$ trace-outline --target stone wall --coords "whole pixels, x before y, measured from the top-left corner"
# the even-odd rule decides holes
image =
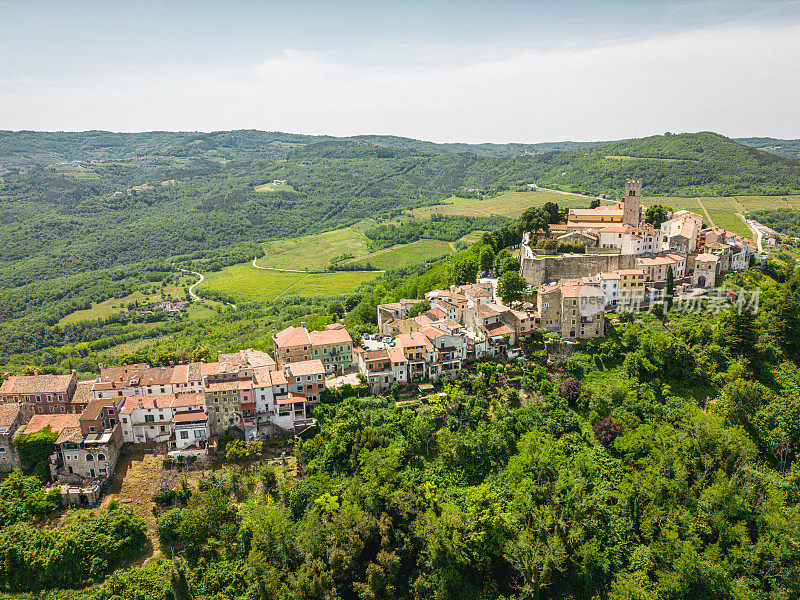
[[[546,283],[555,282],[565,278],[578,278],[583,276],[622,269],[635,268],[636,255],[608,254],[566,255],[555,257],[534,258],[523,248],[521,252],[521,271],[524,278],[529,284],[535,287]]]

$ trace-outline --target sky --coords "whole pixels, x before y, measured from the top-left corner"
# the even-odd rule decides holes
[[[226,1],[114,2],[0,1],[0,129],[148,131],[153,130],[210,131],[236,129],[256,129],[330,135],[391,134],[442,142],[521,142],[610,140],[671,132],[712,130],[733,137],[765,136],[800,139],[800,0],[774,2],[727,0],[680,1],[449,1],[405,2],[336,0],[263,2]]]

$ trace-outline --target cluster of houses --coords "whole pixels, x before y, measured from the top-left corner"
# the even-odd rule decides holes
[[[154,314],[158,311],[169,314],[180,314],[186,310],[190,304],[188,301],[180,301],[176,302],[168,301],[164,301],[142,308],[139,314],[146,315]]]
[[[550,226],[550,233],[560,241],[584,243],[587,254],[559,256],[556,271],[573,275],[540,284],[531,274],[541,275],[542,270],[534,267],[547,259],[539,257],[530,243],[531,235],[526,235],[520,250],[522,273],[536,289],[536,311],[544,328],[569,340],[594,338],[604,335],[604,311],[620,306],[636,309],[663,300],[670,273],[675,296],[694,294],[714,287],[719,277],[730,272],[745,270],[764,257],[757,252],[756,244],[748,239],[718,227],[703,228],[702,216],[685,210],[675,211],[658,229],[644,222],[641,201],[641,180],[628,179],[624,199],[616,204],[590,209],[571,209],[566,224]],[[604,271],[594,268],[599,264],[609,264],[615,260],[620,267]]]
[[[373,394],[388,389],[396,382],[402,385],[429,380],[434,382],[443,378],[454,378],[459,375],[465,363],[486,357],[512,357],[520,341],[533,333],[538,324],[538,316],[532,312],[517,310],[498,303],[492,282],[488,280],[473,284],[431,291],[424,295],[431,308],[424,312],[413,309],[424,300],[406,299],[378,306],[378,327],[385,340],[379,348],[358,348],[354,349],[359,370],[366,378]]]
[[[50,459],[51,478],[67,486],[101,480],[113,474],[123,443],[164,443],[174,457],[204,455],[220,434],[234,430],[247,441],[283,432],[299,432],[313,425],[311,414],[326,388],[326,376],[353,367],[353,343],[343,326],[334,323],[322,331],[310,332],[304,327],[289,327],[273,335],[276,361],[269,353],[251,349],[227,354],[219,353],[216,363],[203,361],[154,367],[143,363],[101,367],[97,379],[79,382],[74,371],[68,375],[35,374],[26,376],[5,375],[0,390],[0,471],[9,471],[22,465],[13,440],[17,435],[37,433],[47,428],[57,435],[54,452]],[[97,486],[79,489],[82,501],[96,493]]]

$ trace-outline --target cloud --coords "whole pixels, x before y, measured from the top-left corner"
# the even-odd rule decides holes
[[[103,128],[117,130],[183,129],[198,130],[253,128],[344,135],[363,133],[388,133],[444,141],[517,141],[611,139],[671,131],[713,130],[732,135],[769,135],[800,138],[800,121],[793,98],[800,92],[800,74],[795,66],[800,55],[800,24],[717,27],[645,39],[619,39],[551,50],[515,45],[405,46],[381,50],[386,60],[335,57],[324,53],[289,48],[255,66],[200,68],[117,73],[59,81],[41,81],[28,78],[0,80],[0,128],[71,129]]]

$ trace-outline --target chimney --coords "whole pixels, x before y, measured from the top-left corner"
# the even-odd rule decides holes
[[[33,371],[34,376],[38,376],[39,375],[38,370],[34,370],[34,373]]]
[[[139,409],[143,409],[143,400],[140,398],[138,401],[138,405]]]

